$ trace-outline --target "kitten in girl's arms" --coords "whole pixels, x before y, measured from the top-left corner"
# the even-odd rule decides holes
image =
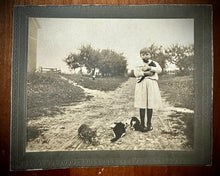
[[[137,83],[140,83],[145,77],[150,76],[152,76],[156,73],[152,71],[151,71],[149,66],[156,67],[156,65],[152,60],[148,65],[144,66],[143,65],[142,71],[144,71],[144,76],[143,76],[139,78],[138,79]]]

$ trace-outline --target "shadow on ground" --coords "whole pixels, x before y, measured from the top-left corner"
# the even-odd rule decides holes
[[[193,147],[193,141],[194,135],[193,137],[194,132],[193,127],[194,122],[193,118],[194,114],[192,113],[185,113],[176,111],[172,111],[174,112],[170,115],[169,114],[169,119],[167,119],[169,122],[172,128],[172,130],[168,131],[164,130],[163,129],[161,133],[164,134],[168,134],[172,136],[177,136],[181,132],[185,135],[187,140],[186,141],[183,145],[185,145],[187,147]]]

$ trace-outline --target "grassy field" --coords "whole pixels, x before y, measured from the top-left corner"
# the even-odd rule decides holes
[[[28,116],[27,114],[28,118],[32,118],[47,115],[51,116],[55,115],[59,113],[62,114],[62,110],[58,107],[61,106],[67,105],[73,102],[78,102],[84,99],[86,99],[85,95],[82,89],[71,85],[65,81],[60,78],[59,75],[55,74],[48,74],[36,73],[34,74],[28,75],[27,92],[27,104],[28,112],[27,110]]]
[[[172,105],[176,107],[178,107],[187,108],[191,110],[194,110],[194,100],[195,102],[194,92],[193,77],[191,76],[184,76],[166,75],[162,75],[159,80],[158,83],[161,91],[163,91],[163,95],[168,102]],[[169,134],[173,136],[177,135],[176,134],[175,131],[181,130],[187,138],[188,139],[184,144],[186,148],[193,145],[194,136],[192,134],[194,133],[193,126],[194,114],[192,113],[184,113],[174,112],[168,117],[169,119],[169,123],[172,124],[174,123],[176,125],[173,125],[173,131]],[[182,125],[185,124],[186,128]]]
[[[158,81],[159,85],[161,91],[165,91],[164,92],[166,96],[166,100],[173,105],[177,107],[181,107],[186,108],[193,110],[194,110],[194,102],[195,98],[194,97],[194,93],[193,78],[189,76],[182,76],[166,75],[162,75]]]
[[[65,105],[70,105],[71,103],[75,103],[87,100],[91,98],[90,96],[86,96],[83,89],[80,88],[69,83],[65,80],[61,79],[60,75],[56,74],[48,73],[49,74],[43,73],[36,73],[28,75],[27,90],[27,108],[28,118],[35,118],[41,116],[53,116],[57,114],[62,114],[65,110]],[[121,83],[128,79],[123,77],[107,78],[98,78],[93,80],[88,77],[77,75],[68,75],[66,74],[61,76],[63,76],[73,81],[82,86],[87,88],[100,90],[105,91],[110,91],[114,90],[121,85]]]
[[[63,74],[61,75],[69,79],[86,88],[93,89],[93,90],[108,91],[112,91],[119,87],[122,83],[128,80],[128,77],[120,77],[122,76],[114,77],[109,77],[97,78],[94,80],[93,81],[90,77],[84,76],[77,74],[72,75],[68,74]]]

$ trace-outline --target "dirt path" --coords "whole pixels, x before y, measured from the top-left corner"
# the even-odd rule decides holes
[[[114,137],[110,126],[115,122],[125,122],[130,120],[133,115],[139,117],[139,110],[133,107],[135,80],[134,78],[130,78],[127,82],[123,83],[116,91],[104,92],[95,90],[85,89],[83,90],[88,94],[94,96],[91,100],[79,103],[78,104],[65,107],[66,111],[64,115],[60,115],[53,117],[42,117],[36,120],[30,120],[28,123],[28,128],[37,128],[41,133],[37,138],[28,142],[27,151],[60,151],[83,150],[190,150],[192,146],[185,145],[190,141],[185,133],[187,126],[183,118],[178,118],[178,114],[183,114],[185,113],[193,115],[193,112],[189,110],[180,108],[175,108],[165,101],[165,95],[161,92],[163,100],[163,109],[154,112],[152,121],[154,129],[153,131],[147,133],[143,133],[136,131],[132,131],[128,128],[125,136],[113,144],[109,141]],[[96,128],[98,137],[100,144],[96,146],[85,144],[78,139],[77,134],[77,130],[82,123],[88,124],[92,128]]]

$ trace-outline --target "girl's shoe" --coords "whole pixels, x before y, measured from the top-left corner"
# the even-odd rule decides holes
[[[139,130],[142,132],[148,132],[148,131],[147,127],[143,127]]]
[[[147,131],[152,131],[153,129],[153,127],[151,126],[147,126],[146,130],[147,128]]]

